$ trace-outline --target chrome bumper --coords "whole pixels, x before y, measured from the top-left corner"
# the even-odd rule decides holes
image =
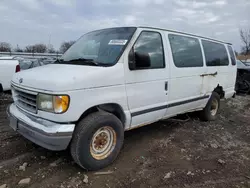
[[[68,146],[71,140],[72,136],[75,126],[75,124],[61,124],[53,122],[39,118],[36,117],[26,113],[17,108],[15,104],[11,104],[7,109],[7,113],[9,117],[11,126],[14,130],[18,132],[26,138],[34,143],[50,150],[60,151],[61,150],[65,150]]]

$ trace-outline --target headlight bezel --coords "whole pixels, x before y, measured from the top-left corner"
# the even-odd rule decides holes
[[[37,100],[36,104],[37,106],[37,110],[44,111],[42,112],[47,112],[57,114],[62,114],[68,111],[70,104],[70,96],[66,94],[54,94],[42,93],[38,93],[37,96]],[[55,106],[56,104],[55,103],[56,97],[67,97],[67,107],[62,111],[61,112],[57,111],[56,112]],[[46,97],[52,98],[50,99],[52,100],[47,100],[47,102],[50,102],[52,106],[53,107],[49,108],[42,107],[41,102],[46,102],[46,100],[43,101],[43,100],[40,101],[41,96]]]

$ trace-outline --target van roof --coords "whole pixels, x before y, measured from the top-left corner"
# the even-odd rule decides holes
[[[211,40],[213,41],[227,44],[232,45],[231,43],[226,42],[211,38],[207,37],[205,37],[194,34],[187,33],[174,30],[170,30],[162,28],[152,27],[139,26],[138,28],[154,29],[166,31],[172,32],[176,33],[183,34],[195,37],[199,37],[199,38]]]

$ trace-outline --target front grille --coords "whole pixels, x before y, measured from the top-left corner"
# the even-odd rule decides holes
[[[26,110],[33,113],[37,113],[37,109],[36,98],[37,95],[32,93],[26,92],[28,91],[21,90],[17,88],[13,88],[14,92],[14,97],[13,95],[15,103],[15,104],[22,109]]]

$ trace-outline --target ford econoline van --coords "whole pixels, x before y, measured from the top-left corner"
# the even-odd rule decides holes
[[[90,170],[95,170],[103,168],[112,163],[118,155],[124,142],[124,132],[136,128],[164,119],[192,111],[200,111],[201,119],[208,121],[215,120],[220,106],[220,99],[233,97],[235,93],[236,69],[236,59],[232,45],[221,41],[185,33],[157,28],[141,27],[119,27],[93,31],[85,34],[73,45],[55,63],[15,74],[12,80],[12,92],[14,103],[9,106],[8,111],[11,127],[29,140],[45,148],[52,150],[64,150],[70,147],[71,154],[76,163],[83,168]]]

